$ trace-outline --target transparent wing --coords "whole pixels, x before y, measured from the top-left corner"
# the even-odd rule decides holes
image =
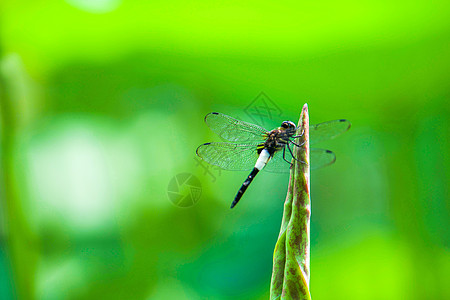
[[[238,144],[219,142],[217,143],[207,143],[199,146],[196,151],[198,156],[210,164],[214,165],[227,170],[252,170],[258,157],[257,148],[258,143]]]
[[[314,144],[322,141],[332,139],[346,131],[351,127],[351,123],[348,120],[342,119],[338,120],[330,121],[310,126],[310,144]]]
[[[290,152],[286,146],[284,155],[287,163],[283,158],[283,150],[276,152],[272,158],[265,167],[264,170],[268,172],[279,173],[288,173],[290,170],[290,165],[288,162],[291,162],[293,158]],[[315,170],[333,164],[336,160],[336,156],[332,151],[324,149],[312,148],[310,151],[310,158],[311,162],[310,169]],[[295,151],[292,146],[291,145],[291,150]]]
[[[213,112],[205,115],[205,121],[210,128],[223,139],[232,142],[245,142],[260,141],[264,139],[268,132],[263,128],[257,125],[238,120],[226,115],[217,112]]]
[[[285,148],[285,157],[287,161],[286,162],[283,158],[283,150],[278,151],[274,153],[273,157],[272,157],[264,168],[265,171],[273,173],[289,173],[290,171],[290,163],[292,160],[292,156],[286,146]]]
[[[324,149],[311,148],[310,153],[311,164],[310,169],[313,170],[321,168],[332,164],[336,161],[336,157],[334,153],[332,151]]]

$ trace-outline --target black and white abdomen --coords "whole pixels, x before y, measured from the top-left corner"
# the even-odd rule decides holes
[[[263,169],[271,157],[271,153],[266,149],[263,149],[260,153],[257,161],[255,165],[255,168],[259,170],[259,171]]]

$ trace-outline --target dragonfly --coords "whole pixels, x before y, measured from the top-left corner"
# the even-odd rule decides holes
[[[237,193],[230,207],[235,207],[256,175],[263,169],[268,172],[281,173],[288,173],[293,159],[297,160],[293,153],[293,147],[300,147],[304,145],[295,144],[294,139],[300,137],[303,133],[296,135],[299,129],[292,121],[283,121],[279,127],[269,131],[258,125],[242,121],[218,112],[211,112],[205,116],[205,121],[212,131],[227,142],[216,142],[204,143],[197,148],[196,153],[200,158],[210,164],[225,170],[240,171],[251,171]],[[351,127],[351,123],[345,119],[339,119],[310,126],[310,145],[315,144],[322,141],[332,139],[346,131]],[[332,151],[324,149],[310,148],[311,169],[316,169],[333,164],[337,158]]]

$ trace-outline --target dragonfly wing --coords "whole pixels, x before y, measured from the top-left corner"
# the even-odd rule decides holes
[[[285,156],[286,162],[283,158],[283,150],[278,151],[274,153],[273,157],[272,157],[264,168],[265,171],[273,173],[289,173],[290,171],[290,163],[292,160],[292,156],[289,151],[287,147],[285,149]]]
[[[346,131],[351,127],[351,123],[348,120],[342,119],[338,120],[330,121],[310,126],[310,144],[314,144],[322,141],[332,139]]]
[[[293,156],[286,146],[284,156],[287,161],[283,160],[283,150],[276,152],[273,157],[268,163],[265,167],[264,170],[275,173],[290,173],[290,165],[288,162],[292,162]],[[335,155],[331,150],[312,148],[310,151],[310,162],[311,160],[310,169],[314,170],[333,164],[336,159]],[[291,150],[293,150],[291,145]]]
[[[310,169],[313,170],[321,168],[332,164],[336,161],[336,157],[334,153],[331,150],[312,148],[310,151],[310,158],[311,162]]]
[[[199,146],[196,151],[198,156],[208,163],[219,167],[226,170],[232,170],[236,171],[241,170],[252,170],[258,157],[257,148],[258,143],[237,144],[231,143],[219,142],[217,143],[207,143]]]
[[[223,139],[232,142],[246,142],[259,141],[264,140],[268,132],[263,128],[257,125],[238,120],[226,115],[217,112],[213,112],[205,115],[205,121],[210,128]]]

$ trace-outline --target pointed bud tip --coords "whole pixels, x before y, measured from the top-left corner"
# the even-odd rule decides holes
[[[308,105],[306,102],[303,106],[302,111],[303,114],[307,114],[308,112]]]

